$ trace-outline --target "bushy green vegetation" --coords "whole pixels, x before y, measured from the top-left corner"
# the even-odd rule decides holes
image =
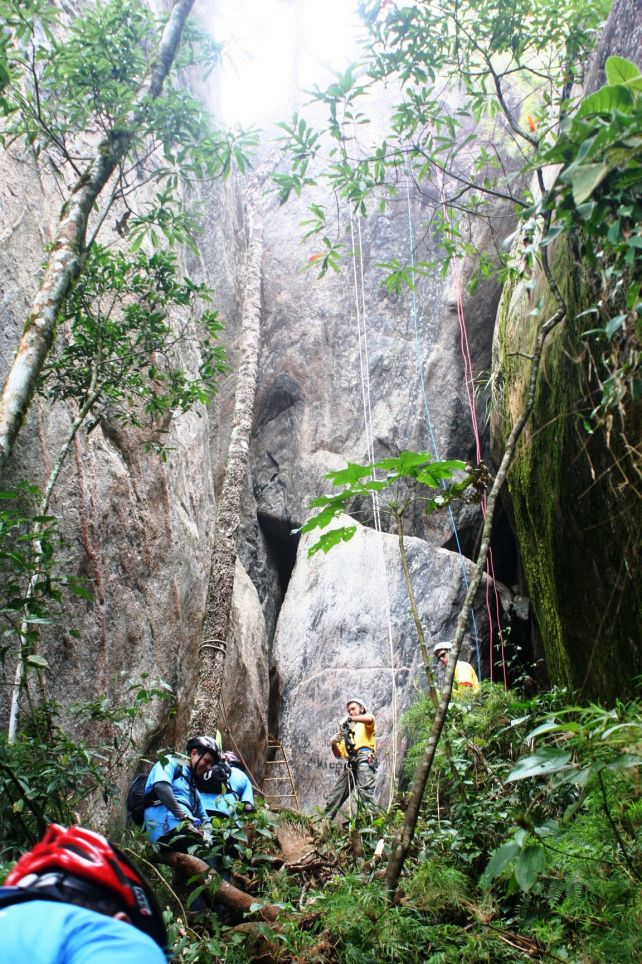
[[[179,961],[201,962],[262,960],[338,964],[393,962],[520,961],[525,958],[585,962],[622,962],[635,959],[642,919],[640,884],[642,876],[642,793],[638,777],[642,758],[642,715],[639,701],[608,708],[567,706],[568,694],[559,689],[529,699],[486,682],[480,698],[452,704],[447,729],[465,799],[461,795],[443,751],[438,755],[410,856],[396,897],[390,902],[374,849],[380,836],[390,845],[403,815],[403,792],[394,807],[369,824],[363,817],[345,831],[333,825],[314,840],[318,859],[309,871],[272,867],[276,848],[273,833],[278,820],[262,811],[258,819],[261,836],[254,839],[252,859],[247,852],[245,826],[236,828],[240,846],[228,862],[230,869],[255,879],[256,907],[267,900],[284,908],[276,924],[222,925],[212,916],[184,916],[175,903],[167,915]],[[429,731],[434,711],[431,702],[421,700],[407,716],[409,776]],[[353,856],[352,839],[358,829],[366,859]],[[169,882],[158,890],[163,903],[172,902]]]

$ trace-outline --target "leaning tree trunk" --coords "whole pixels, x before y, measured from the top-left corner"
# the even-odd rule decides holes
[[[250,234],[246,257],[244,293],[241,326],[241,355],[237,380],[233,423],[222,491],[219,502],[211,560],[208,590],[201,636],[197,692],[191,720],[192,733],[214,734],[221,704],[222,683],[237,553],[237,535],[239,527],[241,494],[245,486],[248,472],[250,439],[256,391],[260,342],[261,268],[263,249],[263,228],[260,207],[260,190],[258,181],[254,176],[248,184],[246,207]]]
[[[158,97],[174,60],[184,25],[195,0],[176,0],[167,21],[153,62],[131,110],[100,141],[88,166],[75,183],[61,211],[57,232],[13,361],[0,397],[0,473],[4,469],[27,411],[44,363],[54,340],[57,315],[63,302],[82,269],[86,233],[90,215],[100,194],[129,150],[146,114],[145,104]]]
[[[510,467],[516,447],[533,407],[537,380],[544,343],[549,332],[565,318],[566,311],[552,278],[546,274],[560,306],[553,316],[544,323],[539,331],[531,359],[531,368],[526,403],[511,432],[489,495],[479,551],[473,575],[458,618],[455,637],[441,696],[425,751],[416,773],[401,833],[393,845],[386,870],[386,882],[389,894],[393,896],[412,843],[426,786],[432,769],[451,698],[456,666],[469,618],[485,567],[489,548],[494,512],[498,496]]]

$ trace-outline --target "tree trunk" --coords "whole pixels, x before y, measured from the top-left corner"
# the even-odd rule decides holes
[[[565,307],[560,306],[555,314],[543,324],[538,334],[532,357],[528,391],[525,407],[510,433],[503,456],[488,499],[487,511],[482,530],[481,544],[473,575],[457,623],[456,633],[440,700],[423,758],[417,770],[401,834],[394,842],[386,870],[386,880],[389,896],[393,896],[412,843],[427,782],[429,778],[451,698],[456,665],[471,611],[486,563],[496,502],[512,460],[517,443],[533,407],[537,379],[544,343],[548,333],[565,317]],[[547,278],[559,302],[559,294],[548,270],[548,265],[545,260]]]
[[[263,250],[263,227],[260,209],[260,190],[257,178],[252,177],[248,185],[246,206],[250,233],[246,257],[244,293],[241,326],[241,354],[236,388],[233,424],[222,491],[219,502],[212,552],[209,581],[199,652],[199,671],[196,697],[191,720],[191,733],[211,734],[215,732],[221,704],[222,683],[237,553],[237,535],[239,527],[241,494],[246,484],[249,462],[250,435],[254,412],[260,343],[261,269]]]
[[[231,909],[240,913],[252,913],[252,907],[256,908],[256,913],[267,921],[275,921],[281,909],[268,903],[262,904],[260,900],[244,892],[221,878],[219,888],[212,896]],[[206,877],[212,874],[212,870],[206,862],[195,856],[176,852],[172,852],[166,856],[166,862],[175,869],[180,876],[186,880],[193,877],[200,876]]]
[[[407,554],[405,548],[402,514],[397,511],[395,515],[398,532],[400,554],[404,578],[424,664],[429,696],[436,713],[439,709],[440,698],[438,689],[430,663],[430,656],[427,649],[424,632],[420,617],[412,582]],[[456,767],[450,744],[447,738],[444,738],[444,747],[453,778],[455,788],[462,801],[467,803],[467,797],[465,789]]]
[[[35,297],[24,327],[23,334],[0,397],[0,474],[4,470],[18,433],[25,417],[45,360],[54,340],[57,315],[64,300],[82,268],[86,233],[90,215],[101,192],[128,151],[145,116],[145,103],[158,97],[173,62],[184,24],[195,0],[176,0],[167,21],[154,59],[145,82],[139,91],[132,109],[98,144],[93,159],[76,182],[61,211],[57,233]]]

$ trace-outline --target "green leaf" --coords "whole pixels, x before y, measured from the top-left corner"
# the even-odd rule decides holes
[[[341,542],[347,542],[351,540],[357,530],[355,525],[350,527],[342,527],[334,529],[327,533],[322,534],[318,541],[314,545],[308,549],[308,556],[310,557],[320,550],[326,553]]]
[[[571,759],[571,753],[548,747],[544,747],[534,754],[524,758],[520,759],[507,778],[506,782],[514,782],[518,780],[544,775],[548,775],[569,769],[569,763]]]
[[[94,597],[92,592],[79,580],[71,576],[67,577],[67,584],[70,591],[75,595],[86,600],[91,601]]]
[[[49,668],[49,664],[47,660],[43,657],[38,655],[33,654],[26,657],[26,663],[31,666],[45,669]]]
[[[552,721],[548,721],[540,725],[526,735],[525,741],[529,742],[538,736],[546,733],[558,731],[565,728],[565,725],[554,720]]]
[[[626,320],[626,314],[620,314],[615,316],[608,321],[605,327],[606,336],[610,339],[622,328]]]
[[[605,769],[613,771],[635,767],[642,766],[642,758],[638,755],[628,753],[624,753],[619,756],[608,764]]]
[[[491,882],[502,873],[507,866],[511,863],[520,851],[519,844],[514,841],[510,841],[500,846],[493,854],[488,863],[480,881],[482,887],[488,887]]]
[[[606,162],[602,162],[580,165],[574,168],[570,176],[574,201],[578,206],[589,198],[597,186],[602,182],[609,172],[610,168]]]
[[[538,876],[545,868],[545,853],[543,847],[538,844],[531,844],[522,851],[516,864],[514,871],[516,880],[522,891],[529,892],[537,880]]]
[[[372,467],[369,465],[362,465],[354,463],[348,463],[347,468],[335,472],[327,473],[325,477],[332,481],[334,486],[345,485],[350,485],[372,475]]]
[[[604,68],[607,80],[609,84],[624,84],[641,77],[640,69],[632,62],[622,57],[615,55],[607,57]]]
[[[618,110],[629,112],[633,104],[633,97],[629,89],[621,84],[601,88],[583,99],[575,116],[576,118],[580,118],[595,114],[603,113],[608,114]]]

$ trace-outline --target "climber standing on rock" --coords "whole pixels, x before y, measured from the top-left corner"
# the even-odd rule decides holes
[[[369,713],[363,700],[357,697],[351,697],[346,704],[348,714],[342,721],[338,730],[331,742],[334,757],[346,761],[334,788],[328,796],[325,813],[332,820],[352,792],[356,792],[358,805],[362,805],[369,809],[374,807],[375,778],[377,767],[375,729],[375,720],[373,714]]]

